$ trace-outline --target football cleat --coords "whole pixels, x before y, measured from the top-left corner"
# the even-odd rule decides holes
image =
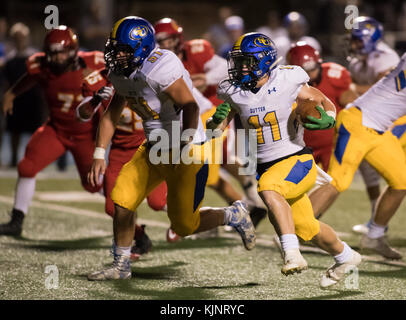
[[[152,242],[148,236],[145,232],[145,225],[141,225],[141,226],[143,233],[138,239],[133,239],[136,241],[135,242],[131,249],[131,254],[130,258],[132,262],[139,259],[142,254],[147,254],[150,250],[152,246]]]
[[[231,206],[226,208],[226,209],[230,214],[229,222],[226,224],[233,227],[240,235],[242,239],[244,245],[247,250],[251,250],[255,247],[256,241],[255,228],[251,220],[249,213],[247,209],[247,205],[242,201],[239,200],[234,202]]]
[[[308,268],[308,265],[306,261],[301,254],[299,250],[300,249],[289,249],[284,252],[284,264],[281,270],[281,273],[286,276],[297,273],[300,273]]]
[[[364,224],[361,224],[355,225],[352,227],[352,231],[355,233],[359,234],[364,235],[368,234],[369,229],[371,222],[371,221],[368,222]],[[388,230],[388,227],[389,226],[385,227],[385,234]]]
[[[121,279],[131,279],[131,264],[129,256],[121,255],[114,255],[114,260],[112,266],[108,268],[98,271],[92,273],[88,275],[88,280],[91,281],[120,280]]]
[[[22,211],[15,209],[13,209],[11,213],[11,219],[8,223],[0,225],[0,235],[20,236],[22,232],[22,227],[23,221],[25,217],[24,213]]]
[[[355,233],[364,235],[368,234],[369,228],[367,223],[363,224],[354,225],[352,228],[352,231]]]
[[[362,260],[361,255],[357,252],[351,249],[352,251],[352,256],[347,262],[339,264],[340,263],[336,263],[330,267],[322,277],[320,284],[321,288],[326,288],[335,285],[353,270],[360,264]]]
[[[205,231],[190,235],[190,236],[187,237],[192,240],[201,239],[208,239],[217,238],[219,235],[219,231],[217,227],[206,231]]]
[[[174,243],[180,240],[181,238],[181,236],[180,236],[174,232],[171,228],[168,228],[166,234],[166,238],[167,242],[172,243]]]
[[[392,259],[397,260],[402,258],[402,255],[396,250],[390,247],[387,240],[385,236],[375,239],[369,238],[368,235],[364,235],[361,240],[361,246],[360,244],[361,249],[370,249],[376,252],[384,257],[388,259]]]

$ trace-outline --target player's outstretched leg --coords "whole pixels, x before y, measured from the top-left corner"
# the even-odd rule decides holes
[[[320,284],[323,289],[334,285],[344,278],[352,270],[353,270],[361,263],[362,259],[360,254],[352,249],[344,242],[340,241],[333,229],[325,223],[320,222],[320,231],[312,240],[317,246],[334,256],[335,262],[332,266],[328,268],[326,272],[322,277]]]
[[[274,227],[281,245],[281,253],[284,263],[281,269],[281,273],[287,276],[292,274],[299,273],[308,268],[308,264],[299,251],[299,244],[298,239],[295,233],[295,226],[291,207],[284,197],[280,193],[269,190],[265,190],[260,192],[261,197],[268,208],[269,219]]]
[[[131,278],[131,262],[130,258],[131,254],[131,245],[134,238],[135,230],[134,228],[136,216],[134,212],[119,206],[115,204],[115,214],[113,220],[114,239],[113,252],[114,259],[112,265],[109,267],[92,273],[88,275],[88,280],[95,281],[126,279]]]
[[[406,190],[397,190],[390,187],[387,187],[379,199],[377,204],[376,213],[373,222],[372,222],[367,235],[364,235],[361,241],[361,249],[370,249],[389,259],[401,259],[402,255],[396,250],[390,247],[385,236],[385,231],[391,218],[399,207],[406,194]]]

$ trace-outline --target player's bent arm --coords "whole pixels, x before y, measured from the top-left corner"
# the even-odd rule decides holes
[[[115,93],[109,106],[103,115],[100,121],[97,133],[96,143],[96,147],[102,148],[106,149],[110,142],[114,134],[115,128],[120,118],[122,112],[126,103],[126,99],[122,96],[116,93]]]
[[[336,110],[334,104],[319,90],[306,84],[301,88],[296,101],[300,104],[302,101],[300,100],[314,100],[317,104],[316,108],[320,114],[320,118],[313,117],[308,115],[307,118],[311,123],[303,123],[304,127],[309,130],[320,130],[329,129],[334,127],[336,118]]]
[[[300,104],[300,100],[313,100],[322,106],[326,113],[333,117],[333,113],[335,119],[336,109],[334,105],[329,98],[316,88],[305,84],[301,89],[297,97],[297,99]]]
[[[355,84],[353,83],[351,83],[349,89],[345,91],[340,94],[338,102],[339,102],[340,106],[344,107],[349,103],[353,102],[358,96],[358,95],[356,91]]]
[[[12,87],[8,89],[4,95],[2,108],[4,113],[7,114],[7,113],[12,114],[13,102],[16,97],[32,88],[33,87],[37,84],[37,81],[35,77],[29,75],[29,74],[25,73]]]
[[[197,129],[199,120],[199,115],[200,111],[191,91],[183,79],[184,78],[179,78],[170,85],[165,91],[178,108],[183,109],[183,130],[190,129]]]
[[[106,111],[100,121],[99,126],[97,131],[96,146],[93,156],[93,161],[92,166],[88,175],[88,182],[93,186],[101,185],[100,176],[104,174],[106,169],[105,152],[108,145],[113,137],[116,125],[118,122],[122,111],[124,107],[126,102],[125,98],[121,96],[116,93],[113,97],[108,109]]]

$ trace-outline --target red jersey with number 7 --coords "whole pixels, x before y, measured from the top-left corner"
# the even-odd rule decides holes
[[[27,61],[27,72],[29,77],[33,77],[37,83],[41,86],[44,91],[49,110],[49,123],[58,131],[73,135],[86,133],[94,131],[94,122],[81,122],[77,120],[75,112],[76,108],[83,98],[82,93],[82,84],[85,77],[92,72],[105,66],[104,57],[103,53],[98,51],[86,52],[78,51],[78,62],[73,71],[68,71],[58,75],[51,72],[44,62],[46,55],[42,52],[29,57]]]

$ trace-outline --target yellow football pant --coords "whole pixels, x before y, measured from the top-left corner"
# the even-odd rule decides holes
[[[392,134],[393,134],[398,138],[401,145],[405,153],[406,153],[406,116],[403,116],[394,122],[394,124],[391,130]]]
[[[320,227],[319,221],[315,219],[311,203],[306,193],[313,187],[316,181],[317,171],[313,156],[309,154],[302,155],[292,156],[277,163],[268,169],[260,178],[258,184],[258,192],[265,191],[274,191],[282,195],[287,201],[292,209],[292,213],[295,226],[295,234],[307,242],[320,232]]]
[[[330,164],[328,172],[333,179],[332,183],[338,191],[342,192],[350,186],[354,175],[362,160],[365,159],[376,169],[393,189],[406,189],[406,159],[399,140],[389,130],[381,134],[372,129],[362,125],[362,112],[356,107],[343,110],[338,114],[336,129],[335,147],[334,152],[330,160]]]
[[[172,229],[180,236],[186,236],[191,234],[200,226],[200,216],[199,211],[204,195],[208,174],[209,167],[207,163],[203,149],[205,144],[201,145],[194,145],[190,154],[201,162],[197,164],[185,164],[181,162],[178,164],[152,164],[149,159],[149,150],[144,143],[137,151],[129,162],[125,164],[121,170],[111,194],[112,199],[114,203],[131,211],[135,211],[148,194],[158,185],[165,180],[167,184],[167,198],[168,216],[171,222]]]

